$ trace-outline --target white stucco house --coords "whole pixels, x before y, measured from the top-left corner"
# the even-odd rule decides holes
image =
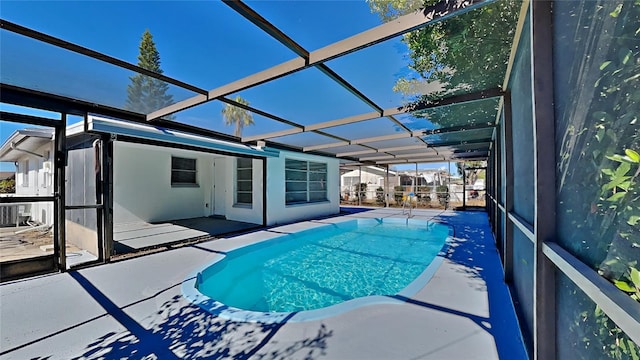
[[[101,214],[95,209],[102,207],[108,210],[110,226],[134,223],[156,224],[184,219],[212,217],[264,226],[287,223],[309,218],[315,218],[339,213],[339,160],[295,151],[253,146],[148,125],[89,115],[86,128],[84,123],[68,126],[66,133],[65,205],[67,240],[89,238],[91,229],[95,234]],[[50,163],[53,152],[53,133],[29,129],[17,131],[0,148],[0,161],[15,161],[17,165],[16,196],[33,196],[45,193],[51,195],[52,167]],[[52,211],[33,208],[30,217],[44,223],[53,223]],[[78,247],[99,253],[96,239]]]
[[[114,223],[137,221],[154,222],[217,215],[227,219],[265,225],[281,224],[302,219],[339,213],[338,174],[339,160],[300,152],[257,147],[195,135],[157,127],[103,118],[89,117],[88,133],[109,135],[112,143],[113,201]],[[79,135],[78,131],[71,129],[68,133],[68,137]]]
[[[18,130],[11,134],[0,147],[0,161],[15,163],[15,194],[1,194],[0,196],[20,196],[29,197],[53,195],[53,167],[52,163],[53,145],[53,130],[46,128],[29,128]],[[3,221],[2,226],[29,221],[34,223],[52,225],[53,221],[53,205],[50,201],[46,203],[30,203],[10,204],[0,207],[0,212],[8,213],[0,217]]]

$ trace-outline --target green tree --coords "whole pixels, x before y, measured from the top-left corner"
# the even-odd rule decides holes
[[[141,74],[137,74],[130,77],[131,81],[127,88],[127,98],[125,108],[132,111],[144,114],[149,113],[167,106],[173,103],[173,96],[168,93],[169,85],[163,81]],[[139,47],[138,66],[157,73],[162,74],[160,55],[153,40],[153,37],[147,28],[143,34]]]
[[[225,125],[229,126],[231,125],[235,125],[234,136],[241,137],[243,128],[246,126],[255,125],[252,114],[248,111],[239,107],[230,104],[226,104],[222,111],[222,114],[224,119]],[[238,95],[234,100],[236,102],[248,106],[249,102]]]
[[[0,181],[0,193],[15,193],[15,178],[13,175],[11,178],[5,179]]]
[[[394,90],[403,94],[407,102],[435,99],[462,92],[486,89],[501,86],[503,81],[515,32],[515,27],[521,5],[520,0],[505,0],[493,3],[468,12],[405,34],[402,41],[408,46],[410,63],[408,67],[416,72],[397,80]],[[368,0],[371,10],[378,14],[384,22],[416,10],[418,2],[410,0]],[[439,2],[435,0],[424,0],[421,6],[426,7]],[[438,120],[445,121],[456,117],[448,116]],[[459,107],[451,107],[450,112]],[[431,88],[429,93],[424,92]]]
[[[438,0],[371,0],[367,0],[371,11],[374,13],[378,14],[382,21],[387,22],[392,20],[398,17],[420,9],[427,5],[432,5],[438,2]]]
[[[459,174],[463,175],[462,174],[463,171],[466,171],[465,178],[467,184],[473,185],[479,177],[481,170],[477,169],[467,169],[470,168],[475,168],[482,167],[485,165],[483,161],[467,161],[465,162],[456,162],[456,166]]]

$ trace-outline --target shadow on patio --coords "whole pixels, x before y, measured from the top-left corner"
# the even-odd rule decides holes
[[[326,339],[332,336],[332,331],[327,330],[323,323],[315,336],[298,341],[285,348],[260,355],[256,355],[273,337],[292,315],[286,318],[283,322],[274,324],[260,324],[229,321],[216,317],[191,304],[185,305],[181,295],[176,295],[161,305],[156,314],[145,320],[150,320],[149,329],[145,328],[125,312],[125,309],[147,299],[120,308],[116,305],[87,279],[77,272],[70,272],[71,275],[102,308],[127,330],[119,333],[109,332],[86,346],[85,352],[75,359],[95,359],[104,357],[113,358],[151,358],[166,359],[189,358],[279,359],[290,357],[296,353],[305,352],[305,358],[313,358],[324,353],[326,346]]]

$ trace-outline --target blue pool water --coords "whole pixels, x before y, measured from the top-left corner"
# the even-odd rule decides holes
[[[229,252],[224,258],[203,270],[197,275],[196,288],[202,294],[228,307],[258,312],[295,312],[323,308],[353,299],[375,295],[391,295],[398,294],[423,273],[443,247],[450,230],[444,225],[413,220],[407,224],[405,219],[358,219],[283,236]]]

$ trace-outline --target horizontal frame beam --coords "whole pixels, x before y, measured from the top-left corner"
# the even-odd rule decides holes
[[[0,204],[9,204],[22,203],[45,202],[51,202],[55,201],[55,196],[38,196],[40,197],[34,196],[12,196],[10,197],[0,197]]]
[[[430,145],[413,145],[393,147],[386,148],[372,149],[359,151],[340,153],[336,154],[337,157],[348,156],[360,155],[374,153],[391,152],[395,151],[416,150],[427,149]]]
[[[434,108],[452,105],[469,102],[477,101],[495,97],[503,96],[504,92],[501,88],[497,87],[479,91],[450,96],[444,98],[418,102],[393,109],[386,109],[383,114],[384,116],[401,114],[410,112],[414,112]]]
[[[222,102],[251,112],[268,118],[297,128],[303,129],[303,126],[294,122],[285,119],[275,115],[266,112],[261,110],[225,97],[218,99]]]
[[[344,146],[350,145],[351,144],[347,141],[342,141],[333,143],[326,144],[316,145],[305,147],[302,150],[305,152],[324,149],[328,148]]]
[[[65,205],[64,209],[66,210],[70,210],[89,209],[103,209],[105,205],[101,204],[96,204],[94,205]]]
[[[478,7],[496,1],[494,0],[467,0],[463,2],[457,1],[441,1],[434,5],[418,11],[405,15],[386,23],[348,38],[337,42],[315,51],[310,54],[310,63],[325,62],[378,43],[380,43],[395,37],[422,27],[430,23],[442,21],[474,9]]]
[[[512,212],[508,212],[508,218],[510,222],[514,225],[533,243],[535,238],[534,231],[534,225],[530,224],[525,220],[518,215]]]
[[[203,103],[211,99],[209,97],[207,94],[200,94],[195,96],[172,104],[162,109],[163,111],[168,113],[158,116],[152,115],[156,113],[161,110],[158,110],[146,115],[146,120],[148,121],[160,119],[164,116],[168,115],[194,107]]]
[[[201,94],[207,94],[206,90],[164,75],[149,70],[122,60],[110,56],[72,43],[16,24],[0,18],[0,28],[61,48],[105,62],[110,64],[148,76],[193,92]]]
[[[322,63],[316,65],[316,68],[343,87],[345,89],[372,108],[378,111],[378,113],[382,113],[383,110],[364,94],[327,66]]]
[[[432,23],[436,23],[469,11],[481,6],[497,1],[498,0],[467,0],[463,2],[455,1],[442,1],[421,11],[401,16],[393,21],[378,26],[310,53],[308,58],[299,57],[209,91],[207,99],[203,99],[200,103],[241,91],[301,70],[310,66],[328,61],[420,28]],[[147,115],[147,121],[187,109],[179,105],[160,109]],[[183,104],[194,106],[188,99]]]
[[[389,154],[386,154],[382,155],[367,157],[362,157],[358,159],[361,161],[372,161],[388,159],[393,159],[398,158],[394,155]]]
[[[299,128],[293,128],[291,129],[290,129],[269,133],[269,138],[273,138],[301,133],[303,132],[303,130]],[[255,135],[257,136],[252,136],[242,137],[241,141],[244,142],[249,142],[253,141],[262,140],[264,136],[260,135]]]
[[[221,0],[228,6],[272,37],[288,48],[299,56],[308,59],[309,55],[309,52],[259,14],[240,0]]]
[[[356,115],[334,120],[329,121],[305,126],[305,131],[308,131],[322,129],[338,126],[345,125],[378,118],[382,117],[380,113],[376,112],[370,112],[368,113]]]
[[[0,101],[6,103],[57,112],[83,116],[87,113],[99,113],[103,115],[133,121],[140,122],[144,122],[144,115],[137,113],[108,106],[62,96],[2,83],[0,83]]]
[[[351,151],[353,152],[338,153],[337,152],[336,157],[353,156],[369,154],[381,152],[379,149],[365,149],[367,150]]]
[[[269,81],[274,80],[297,71],[301,70],[307,66],[306,59],[298,57],[265,70],[233,82],[211,90],[208,92],[206,98],[196,96],[173,104],[166,107],[150,113],[145,116],[148,121],[166,116],[215,99],[219,97],[223,97],[251,87],[256,86]]]
[[[558,270],[569,278],[579,288],[611,318],[625,333],[630,338],[637,344],[640,344],[640,307],[637,302],[621,291],[591,268],[576,258],[556,243],[546,241],[543,245],[543,253],[555,266]]]
[[[380,136],[365,138],[355,139],[350,141],[351,144],[361,144],[371,142],[391,140],[399,139],[417,136],[421,136],[422,132],[416,132],[412,133],[406,132],[401,133]]]
[[[447,161],[446,157],[442,156],[436,156],[434,157],[417,158],[407,159],[396,159],[388,161],[377,161],[376,164],[398,164],[409,163],[436,162]]]
[[[426,135],[439,134],[472,130],[494,128],[496,124],[475,124],[477,125],[463,126],[458,126],[447,128],[428,130],[418,130],[409,132],[405,132],[375,137],[355,139],[349,141],[304,147],[303,151],[307,151],[318,150],[349,145],[361,145],[369,142],[373,142],[391,140],[413,137],[420,138]],[[429,148],[433,148],[430,145]]]
[[[424,144],[420,144],[422,145],[417,145],[399,146],[395,147],[381,148],[377,150],[380,152],[392,152],[396,151],[417,150],[426,149],[431,145]]]
[[[477,139],[479,140],[457,141],[446,142],[436,143],[429,143],[430,148],[431,147],[451,147],[469,145],[491,143],[491,140],[481,139]]]
[[[477,150],[479,151],[474,151],[456,152],[452,152],[452,156],[454,156],[459,159],[464,159],[473,155],[479,155],[484,156],[483,154],[489,155],[489,151],[487,150]],[[465,156],[468,155],[470,156]]]
[[[445,128],[434,129],[430,130],[423,130],[423,136],[442,134],[446,133],[466,131],[475,130],[495,128],[497,124],[493,123],[488,123],[484,124],[464,125]],[[491,141],[488,139],[484,141]]]
[[[442,106],[462,103],[476,101],[488,98],[505,95],[501,88],[492,88],[472,93],[457,95],[427,102],[422,102],[412,105],[401,107],[385,109],[385,110],[360,114],[310,125],[304,126],[304,132],[351,124],[384,117],[416,111]],[[268,139],[270,134],[263,134],[262,140]],[[396,122],[395,119],[391,118],[392,121]],[[373,106],[378,107],[373,104]]]
[[[62,124],[61,119],[52,119],[35,116],[10,112],[0,111],[0,120],[5,121],[19,123],[30,124],[48,127],[53,127]]]

